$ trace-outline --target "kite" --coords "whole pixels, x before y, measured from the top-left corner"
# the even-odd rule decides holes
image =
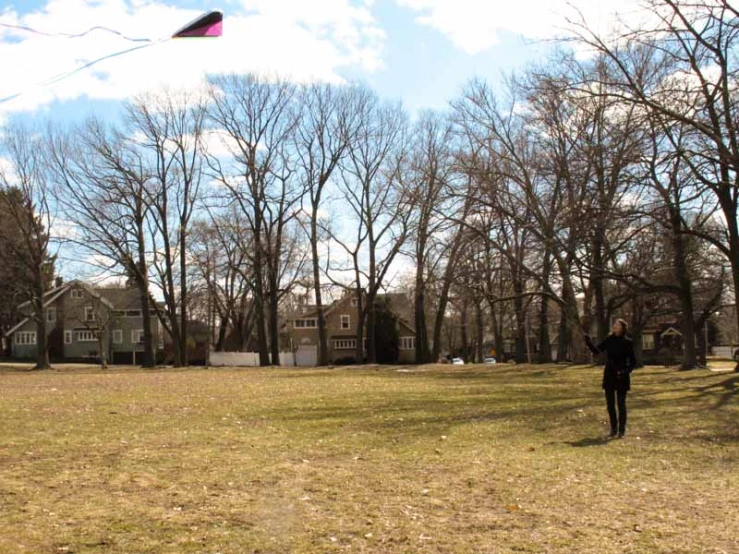
[[[197,18],[174,33],[171,38],[200,37],[218,37],[222,35],[222,25],[223,13],[219,11],[212,11]]]
[[[94,31],[105,31],[119,36],[128,41],[145,43],[137,46],[100,57],[68,71],[53,76],[36,84],[33,88],[42,87],[58,82],[105,60],[123,55],[138,50],[163,43],[173,39],[200,37],[214,38],[222,36],[222,28],[223,12],[215,10],[200,16],[175,32],[173,35],[157,40],[146,38],[131,38],[115,30],[101,26],[95,26],[79,34],[61,33],[50,33],[23,26],[9,24],[0,22],[0,27],[15,29],[50,37],[58,36],[70,39],[82,37]],[[0,98],[0,104],[26,94],[29,91],[24,91]]]

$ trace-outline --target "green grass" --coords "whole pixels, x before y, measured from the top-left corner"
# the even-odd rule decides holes
[[[289,369],[121,370],[72,369],[38,372],[0,369],[0,553],[239,553],[406,552],[701,553],[735,552],[739,506],[738,374],[649,368],[636,372],[629,401],[630,425],[625,441],[602,441],[607,428],[598,367],[500,366],[441,366],[304,370]]]

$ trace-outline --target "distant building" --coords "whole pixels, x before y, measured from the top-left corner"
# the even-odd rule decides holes
[[[50,359],[58,361],[75,361],[100,358],[98,335],[102,333],[109,363],[139,363],[143,354],[143,318],[138,288],[97,288],[76,279],[48,291],[45,295],[44,307]],[[5,333],[10,342],[12,357],[20,359],[35,359],[37,352],[37,324],[31,313],[30,303],[26,302],[17,307],[23,319]],[[152,327],[155,351],[164,349],[165,332],[152,309]]]
[[[356,294],[348,294],[323,309],[326,322],[328,349],[328,358],[331,363],[344,360],[354,359],[356,355],[357,341],[358,306]],[[317,310],[314,305],[306,305],[287,315],[283,328],[283,339],[289,342],[288,346],[295,352],[298,365],[315,365],[318,360],[319,340]],[[415,326],[413,316],[413,305],[404,293],[378,295],[377,301],[386,301],[388,307],[395,317],[397,322],[399,339],[399,363],[415,363]],[[366,323],[364,342],[366,348]],[[365,360],[353,360],[360,363]]]

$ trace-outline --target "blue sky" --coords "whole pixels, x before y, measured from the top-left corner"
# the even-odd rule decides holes
[[[206,0],[26,0],[14,2],[0,0],[0,125],[10,117],[67,124],[81,121],[92,114],[115,122],[125,100],[139,93],[166,85],[172,88],[197,87],[207,73],[255,73],[280,76],[299,82],[323,80],[339,83],[354,79],[365,82],[385,98],[400,99],[413,116],[423,109],[444,109],[471,78],[484,78],[495,86],[502,82],[503,75],[545,58],[553,44],[550,39],[567,32],[566,16],[578,7],[591,24],[607,28],[614,20],[615,6],[623,17],[636,13],[633,0],[557,0]],[[37,84],[57,75],[64,74],[93,60],[137,45],[111,33],[96,30],[79,39],[51,36],[10,28],[6,25],[30,27],[41,33],[80,33],[100,25],[132,37],[162,41],[153,46],[109,59],[45,87]],[[225,15],[222,38],[166,40],[173,32],[207,10],[222,9]],[[94,266],[78,263],[83,257],[76,251],[60,254],[58,271],[67,277],[95,277]],[[22,93],[8,102],[1,99]]]
[[[170,41],[106,61],[52,85],[40,87],[35,84],[91,60],[135,45],[111,34],[99,31],[82,38],[49,37],[0,27],[0,98],[23,91],[17,99],[0,103],[0,120],[12,114],[72,121],[92,113],[114,118],[122,101],[138,92],[165,84],[177,87],[195,85],[205,72],[252,72],[277,74],[301,81],[316,79],[339,81],[350,79],[363,80],[384,97],[400,98],[412,113],[424,108],[443,108],[470,78],[483,77],[494,83],[501,81],[501,75],[543,58],[552,45],[546,40],[563,33],[575,4],[593,24],[602,25],[612,20],[617,5],[622,12],[633,7],[633,0],[593,2],[557,0],[520,0],[514,3],[489,0],[107,0],[27,0],[13,3],[1,0],[0,23],[27,26],[43,32],[78,33],[100,24],[134,37],[163,38],[205,10],[219,8],[225,12],[223,38]]]

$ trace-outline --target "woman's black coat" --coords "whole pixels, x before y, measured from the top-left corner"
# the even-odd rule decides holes
[[[599,345],[594,345],[589,336],[586,336],[586,343],[590,350],[596,355],[605,352],[605,364],[602,385],[603,389],[613,389],[625,391],[630,390],[630,374],[636,366],[633,342],[630,338],[623,336],[609,335]]]

